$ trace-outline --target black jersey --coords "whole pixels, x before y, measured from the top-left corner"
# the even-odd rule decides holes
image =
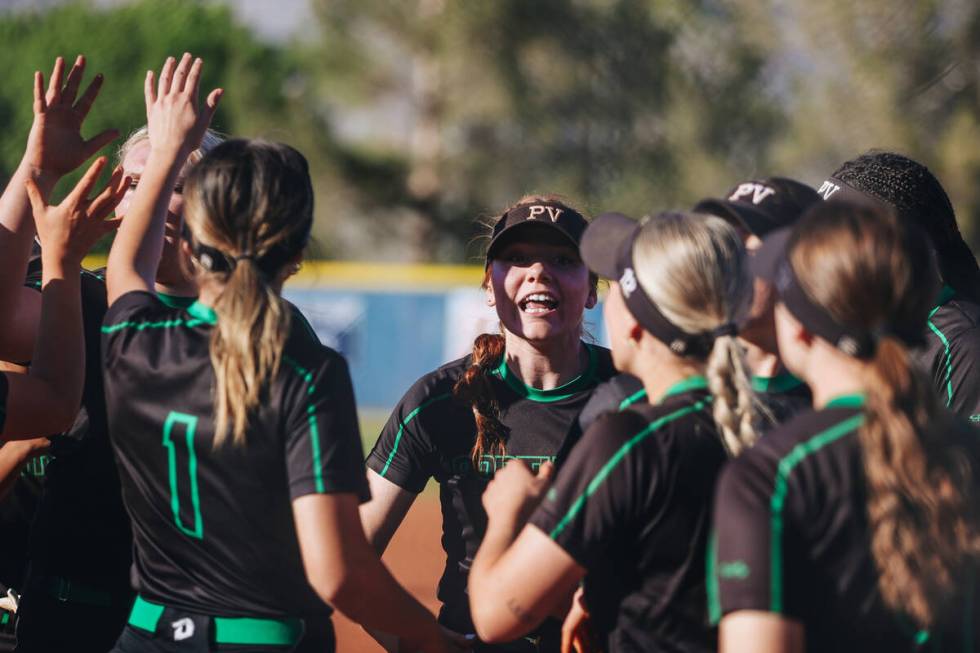
[[[530,522],[545,533],[587,570],[583,588],[600,645],[606,652],[714,651],[716,636],[709,624],[705,603],[705,577],[704,560],[710,523],[710,507],[716,478],[727,457],[711,412],[711,400],[704,377],[692,377],[670,388],[657,405],[643,403],[618,413],[607,413],[592,426],[574,448]]]
[[[577,441],[598,417],[607,412],[621,411],[635,404],[647,402],[647,394],[639,378],[623,373],[615,376],[597,388],[573,425],[557,457],[557,465],[562,464]],[[787,372],[771,377],[755,376],[751,379],[753,390],[767,413],[760,416],[756,429],[760,434],[786,421],[794,415],[811,407],[812,397],[809,388],[804,382]]]
[[[120,497],[119,480],[108,437],[101,367],[100,330],[107,304],[103,270],[81,272],[81,297],[86,363],[81,407],[71,428],[64,433],[51,438],[50,459],[46,469],[45,489],[39,504],[31,532],[30,553],[33,574],[65,578],[75,582],[121,594],[129,591],[132,542],[129,520]],[[27,279],[27,286],[41,289],[41,267],[36,265]]]
[[[930,312],[926,332],[926,346],[913,354],[915,358],[933,381],[947,407],[980,427],[980,305],[955,292],[952,288],[945,287],[940,297],[939,304]]]
[[[507,432],[506,456],[483,455],[476,469],[471,460],[471,450],[475,442],[476,428],[471,406],[453,397],[453,386],[470,366],[470,356],[449,363],[417,381],[395,408],[367,460],[369,469],[404,489],[418,494],[433,477],[439,482],[443,522],[442,543],[447,555],[446,567],[439,584],[438,597],[443,604],[439,618],[441,623],[459,632],[473,632],[466,589],[468,571],[485,532],[487,518],[481,502],[482,494],[495,471],[511,459],[522,459],[534,470],[545,461],[552,461],[569,428],[596,385],[614,373],[609,350],[588,344],[589,366],[582,375],[561,387],[544,391],[525,386],[502,362],[491,377],[494,396],[500,407],[500,420]]]
[[[804,623],[807,650],[849,652],[930,650],[922,645],[929,641],[947,651],[972,650],[962,638],[980,637],[973,624],[980,624],[980,602],[964,601],[961,613],[948,615],[948,633],[917,632],[908,621],[886,609],[877,588],[877,573],[870,547],[862,455],[857,431],[863,422],[863,396],[851,395],[834,399],[821,410],[805,412],[765,437],[725,468],[717,488],[712,541],[708,558],[709,611],[714,622],[730,612],[745,610],[772,612]]]
[[[166,306],[151,293],[136,290],[119,298],[108,312],[102,330],[107,405],[112,442],[120,467],[123,496],[132,519],[136,551],[135,560],[140,592],[147,600],[199,614],[274,617],[324,614],[329,611],[306,581],[290,501],[311,493],[354,493],[363,501],[368,498],[353,392],[346,362],[337,352],[311,341],[300,323],[294,323],[285,345],[281,367],[249,422],[244,445],[225,444],[215,449],[212,396],[214,374],[209,354],[210,332],[217,319],[213,310],[196,302],[186,310]]]
[[[29,557],[29,539],[30,529],[37,507],[42,495],[45,471],[49,458],[46,454],[32,459],[25,465],[7,496],[0,500],[0,557],[0,585],[16,588],[22,590]],[[6,381],[0,381],[1,386]]]

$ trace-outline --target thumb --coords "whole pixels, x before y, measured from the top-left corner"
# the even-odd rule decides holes
[[[25,189],[32,207],[32,211],[35,217],[42,213],[46,206],[46,205],[41,192],[35,181],[31,178],[27,178],[25,181]]]

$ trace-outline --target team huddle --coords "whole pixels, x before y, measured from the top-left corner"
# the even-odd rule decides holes
[[[334,651],[331,610],[340,610],[390,651],[633,652],[971,651],[980,645],[977,565],[980,552],[980,268],[958,229],[951,201],[929,169],[897,153],[868,152],[842,164],[818,190],[783,176],[739,182],[724,195],[712,191],[689,211],[660,211],[638,220],[612,211],[589,220],[567,200],[553,195],[527,195],[499,214],[488,237],[483,288],[500,321],[499,333],[479,335],[470,354],[422,376],[404,395],[364,460],[348,363],[326,345],[280,292],[300,263],[313,227],[313,189],[304,155],[286,144],[219,136],[208,128],[223,90],[199,97],[202,61],[187,54],[146,75],[146,124],[127,137],[105,187],[96,188],[108,159],[100,155],[59,205],[49,203],[53,186],[117,137],[112,130],[84,140],[81,128],[101,89],[101,74],[82,90],[85,58],[34,78],[34,118],[23,159],[0,198],[0,577],[0,650],[28,652]],[[434,616],[390,575],[379,558],[429,479],[439,482],[445,563]],[[583,311],[596,305],[602,288],[609,349],[593,344],[583,330]],[[116,231],[105,269],[83,270],[81,261],[100,238]]]

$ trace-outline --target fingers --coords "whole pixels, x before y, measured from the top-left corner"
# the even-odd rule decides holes
[[[175,58],[171,56],[167,58],[160,73],[157,89],[157,97],[162,96],[169,92],[171,86],[176,64]]]
[[[96,159],[73,189],[66,198],[66,202],[70,205],[76,205],[83,201],[90,193],[107,162],[107,158],[103,156]]]
[[[87,116],[93,104],[101,89],[104,79],[101,73],[96,75],[76,104],[74,108],[82,120]]]
[[[113,172],[108,184],[103,190],[92,202],[87,212],[91,218],[101,220],[110,215],[122,200],[128,188],[131,179],[123,174],[122,166],[118,166]]]
[[[80,86],[85,66],[85,57],[79,54],[67,76],[61,99],[69,105],[73,104]]]
[[[155,103],[156,99],[156,95],[154,89],[154,73],[152,70],[148,70],[145,78],[144,89],[145,102],[147,109]]]
[[[99,150],[110,143],[120,135],[117,129],[109,129],[98,134],[85,142],[83,148],[85,153],[84,158],[86,159]]]
[[[59,55],[56,59],[49,83],[46,98],[47,106],[60,100],[64,65],[64,60]]]
[[[192,58],[190,54],[185,52],[182,57],[175,71],[172,86],[170,90],[173,92],[182,92],[184,91],[192,63]]]
[[[39,71],[35,71],[34,78],[34,105],[33,109],[35,114],[40,114],[45,112],[47,108],[47,104],[45,96],[43,74]]]

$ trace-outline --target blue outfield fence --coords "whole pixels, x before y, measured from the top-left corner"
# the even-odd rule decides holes
[[[284,295],[304,313],[323,343],[342,352],[349,362],[359,408],[373,411],[388,411],[420,376],[469,352],[475,337],[481,333],[499,331],[495,310],[486,305],[484,292],[479,288],[481,269],[452,266],[370,266],[334,264],[316,264],[285,288]],[[597,342],[606,343],[600,305],[586,312],[586,332]],[[351,267],[369,271],[376,276],[350,275]],[[419,275],[420,270],[432,275]]]

